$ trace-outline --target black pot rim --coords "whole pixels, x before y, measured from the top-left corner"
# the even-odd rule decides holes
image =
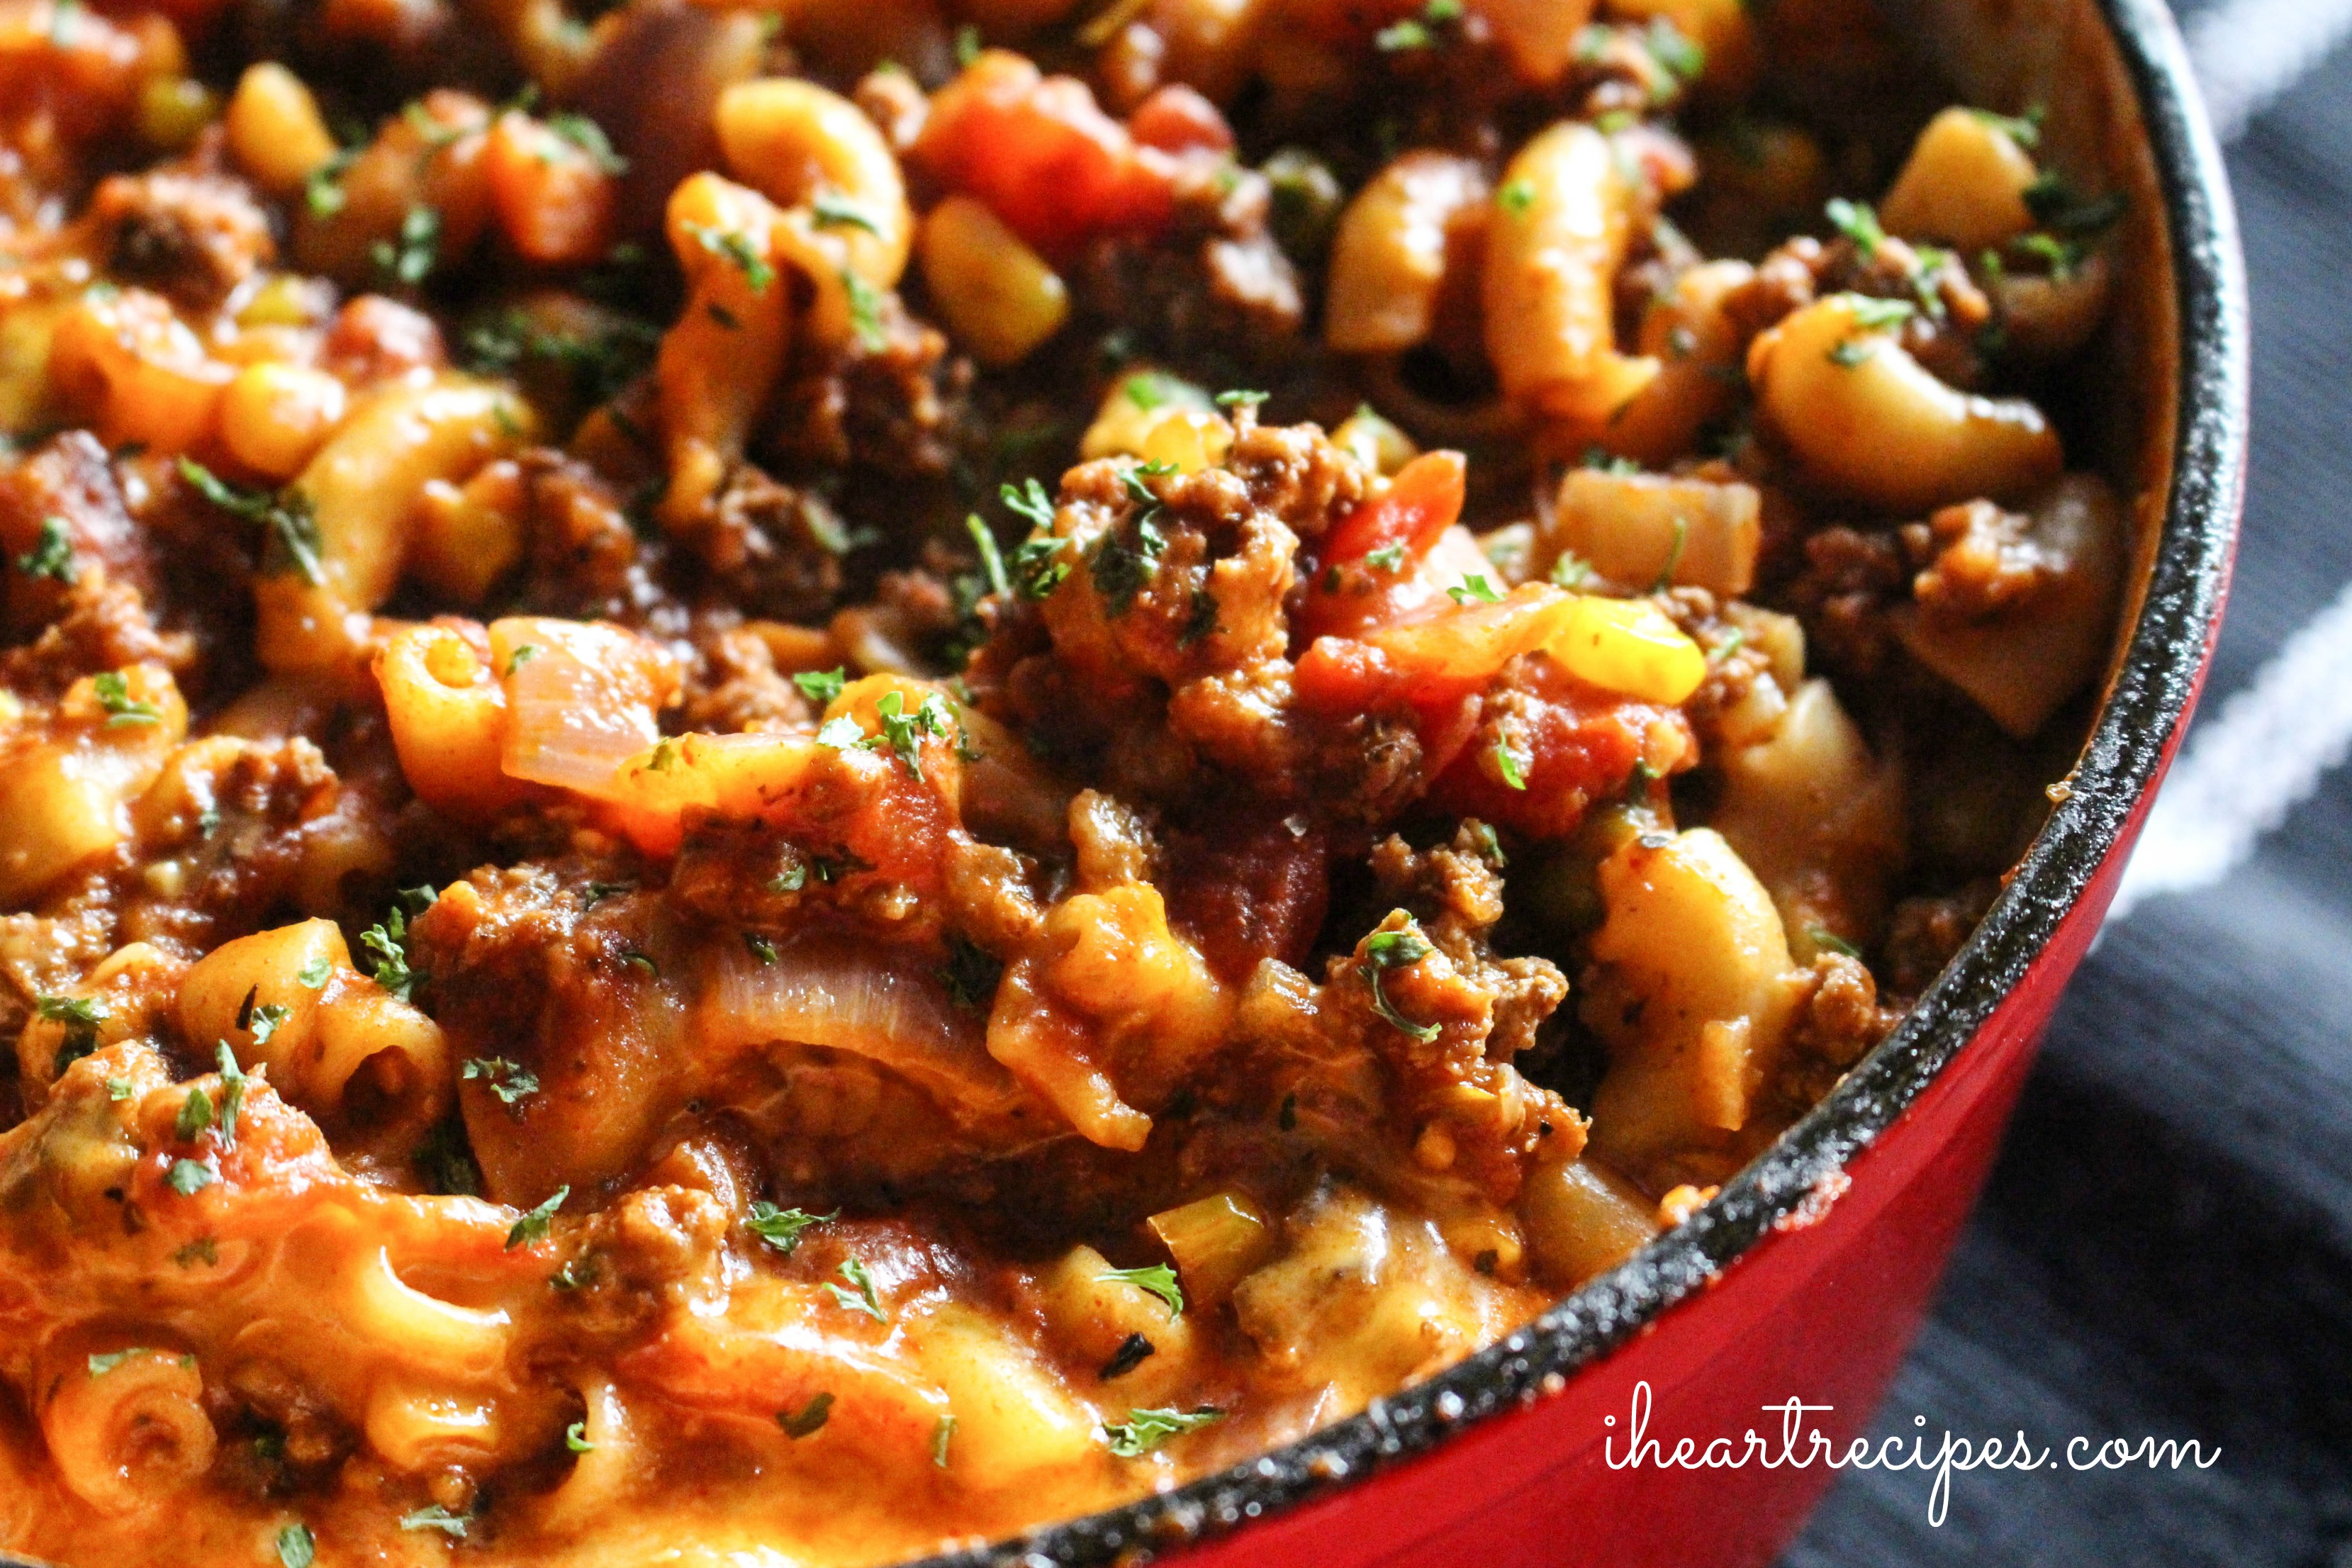
[[[1900,1026],[1827,1097],[1689,1220],[1505,1339],[1350,1418],[1183,1487],[1107,1510],[1043,1526],[980,1548],[919,1560],[906,1568],[1089,1568],[1132,1561],[1137,1551],[1171,1551],[1337,1493],[1538,1394],[1548,1380],[1591,1365],[1728,1267],[1894,1121],[1974,1037],[2074,908],[2161,769],[2171,740],[2191,709],[2222,607],[2242,489],[2247,429],[2249,338],[2243,265],[2226,172],[2179,32],[2163,0],[2098,0],[2137,93],[2164,198],[2176,276],[2179,350],[2173,476],[2147,593],[2126,658],[2060,803],[1982,923]]]

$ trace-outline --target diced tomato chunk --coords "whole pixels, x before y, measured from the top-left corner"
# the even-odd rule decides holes
[[[1648,747],[1651,726],[1661,720],[1681,723],[1679,712],[1614,696],[1577,679],[1547,658],[1524,664],[1510,693],[1488,697],[1487,712],[1507,702],[1520,719],[1514,728],[1526,752],[1515,757],[1524,788],[1513,788],[1486,747],[1473,746],[1458,754],[1433,783],[1427,798],[1441,810],[1497,823],[1540,839],[1572,833],[1591,805],[1622,792]]]
[[[913,156],[940,185],[975,196],[1048,258],[1066,258],[1088,237],[1107,232],[1155,233],[1173,215],[1173,160],[1155,147],[1139,147],[1126,127],[1102,112],[1087,85],[1073,77],[1044,77],[1026,58],[990,49],[937,94]]]

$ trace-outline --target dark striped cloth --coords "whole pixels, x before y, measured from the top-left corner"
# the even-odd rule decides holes
[[[2019,1431],[2056,1448],[2068,1437],[2194,1437],[2222,1450],[2210,1470],[1963,1475],[1942,1528],[1927,1525],[1926,1477],[1866,1473],[1842,1478],[1782,1568],[1907,1568],[1913,1564],[2352,1568],[2352,782],[2338,769],[2217,887],[2148,897],[2107,928],[2056,1018],[1989,1191],[1962,1241],[1933,1314],[1880,1416],[1879,1431],[1981,1437]],[[2352,46],[2339,46],[2252,119],[2229,155],[2249,257],[2254,318],[2254,431],[2250,501],[2231,608],[2203,709],[2205,721],[2352,581]],[[2274,8],[2334,6],[2338,0],[2282,0]]]

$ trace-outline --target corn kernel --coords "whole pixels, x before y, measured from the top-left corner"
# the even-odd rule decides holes
[[[1058,331],[1069,315],[1069,299],[1062,279],[984,205],[968,196],[953,195],[941,202],[922,225],[918,246],[924,279],[955,337],[986,365],[1006,365],[1018,362]]]
[[[277,195],[289,195],[338,151],[308,87],[281,64],[267,61],[249,66],[241,78],[226,110],[226,125],[230,150],[240,166],[266,189]]]
[[[1234,440],[1231,426],[1220,416],[1190,409],[1178,409],[1166,412],[1145,434],[1139,455],[1149,463],[1169,463],[1186,474],[1222,465]]]
[[[152,147],[176,152],[188,146],[218,112],[218,99],[200,81],[184,75],[152,79],[142,86],[137,113],[140,134]]]
[[[1654,605],[1648,601],[1581,596],[1567,627],[1547,648],[1550,656],[1577,677],[1597,686],[1646,701],[1673,705],[1685,700],[1706,678],[1704,653]]]
[[[1108,392],[1080,444],[1080,458],[1089,461],[1112,455],[1143,456],[1148,439],[1161,422],[1178,413],[1213,414],[1214,405],[1206,392],[1191,382],[1139,364],[1122,373]]]
[[[280,363],[266,363],[247,367],[231,381],[223,399],[220,419],[222,439],[232,454],[247,466],[278,479],[290,478],[305,465],[345,411],[346,393],[341,383],[325,372]]]

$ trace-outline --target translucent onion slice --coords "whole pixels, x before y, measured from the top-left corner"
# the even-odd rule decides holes
[[[616,626],[540,617],[509,617],[489,626],[494,669],[503,681],[509,716],[501,748],[500,769],[510,777],[566,788],[598,798],[613,798],[619,793],[618,768],[658,741],[657,711],[677,699],[680,679],[674,658],[653,642]]]
[[[698,1037],[712,1050],[788,1043],[829,1047],[869,1059],[911,1083],[963,1128],[992,1135],[1058,1131],[1008,1071],[987,1054],[985,1016],[955,1004],[935,966],[919,958],[836,933],[811,933],[776,946],[773,963],[763,963],[745,943],[719,943],[696,1020]]]

